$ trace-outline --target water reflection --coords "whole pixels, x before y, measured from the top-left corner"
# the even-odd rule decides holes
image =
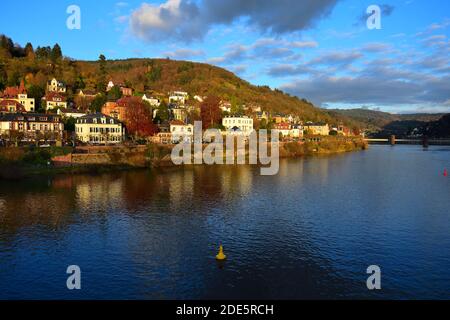
[[[411,147],[373,147],[370,151],[329,157],[281,160],[279,176],[259,176],[259,168],[250,166],[189,167],[161,172],[135,171],[107,174],[64,176],[31,179],[12,184],[0,181],[0,298],[142,298],[146,299],[249,298],[426,298],[430,297],[447,298],[450,281],[446,275],[450,259],[449,212],[450,204],[445,200],[450,189],[449,180],[442,177],[441,167],[450,161],[450,152],[432,148],[427,152]],[[59,283],[65,283],[65,267],[72,263],[80,264],[88,279],[87,288],[73,297]],[[378,263],[383,271],[383,292],[368,292],[365,287],[366,267]],[[224,243],[228,259],[223,265],[214,260],[219,243]]]

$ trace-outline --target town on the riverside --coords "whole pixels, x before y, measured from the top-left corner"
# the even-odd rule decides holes
[[[193,138],[194,121],[201,120],[209,126],[221,130],[224,137],[229,135],[247,137],[257,128],[278,131],[281,141],[295,141],[302,143],[307,137],[334,136],[361,136],[362,132],[348,128],[341,123],[317,123],[310,121],[303,122],[293,114],[274,114],[262,109],[258,104],[235,105],[231,102],[212,97],[206,97],[183,91],[175,91],[166,93],[154,92],[139,93],[120,82],[109,81],[105,90],[107,99],[100,107],[100,112],[92,111],[91,104],[97,102],[100,93],[90,89],[79,89],[72,102],[68,100],[66,84],[56,78],[48,79],[45,94],[40,102],[41,112],[37,112],[35,98],[29,97],[24,80],[18,86],[6,87],[0,94],[0,124],[1,146],[20,146],[31,144],[42,146],[60,146],[119,145],[132,142],[162,144],[174,144],[182,142],[191,142]]]

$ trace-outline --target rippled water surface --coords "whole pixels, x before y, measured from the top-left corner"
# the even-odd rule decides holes
[[[195,167],[159,173],[140,171],[95,175],[63,176],[16,181],[0,181],[0,299],[84,299],[124,299],[277,298],[281,299],[324,298],[431,298],[450,299],[450,177],[443,177],[444,168],[450,169],[450,147],[433,147],[426,151],[418,146],[373,146],[367,151],[329,157],[281,160],[279,176],[260,176],[259,168],[246,166]],[[367,267],[374,264],[382,269],[382,290],[376,293],[366,289]],[[82,272],[82,291],[66,290],[67,265],[80,265]],[[222,266],[213,259],[221,242],[229,259]]]

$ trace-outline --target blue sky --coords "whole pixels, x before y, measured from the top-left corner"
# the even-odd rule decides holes
[[[23,1],[20,19],[11,14],[0,20],[0,31],[22,45],[32,41],[34,46],[60,44],[65,55],[78,59],[95,60],[103,52],[110,60],[134,57],[165,57],[211,63],[228,69],[254,84],[271,86],[313,101],[317,106],[337,108],[364,107],[393,112],[450,112],[450,3],[445,0],[399,0],[395,1],[357,0],[227,0],[212,0],[114,1],[108,0],[96,1],[74,0],[33,1]],[[366,25],[366,8],[374,4],[381,8],[381,30],[369,30]],[[66,27],[67,7],[74,4],[81,8],[81,30],[70,30]],[[2,0],[2,12],[18,12],[17,2]]]

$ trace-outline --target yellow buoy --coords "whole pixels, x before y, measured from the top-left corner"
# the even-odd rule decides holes
[[[226,256],[223,251],[223,247],[224,246],[220,245],[219,252],[216,257],[217,260],[225,260],[226,258]]]

